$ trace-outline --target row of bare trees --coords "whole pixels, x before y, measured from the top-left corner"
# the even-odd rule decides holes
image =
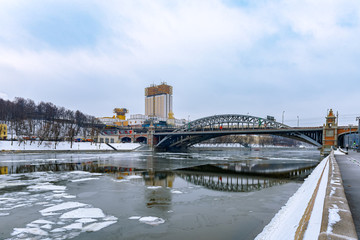
[[[8,124],[10,138],[14,138],[15,136],[27,139],[39,139],[40,141],[49,140],[53,140],[57,141],[62,140],[68,140],[73,141],[75,136],[81,136],[85,138],[95,138],[99,133],[99,127],[101,124],[95,117],[85,114],[79,111],[73,111],[60,107],[48,102],[41,102],[37,105],[33,100],[17,97],[14,101],[4,100],[0,98],[0,122]]]

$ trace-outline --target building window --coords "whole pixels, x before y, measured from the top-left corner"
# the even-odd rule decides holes
[[[105,138],[105,143],[109,143],[109,138]]]
[[[114,139],[112,138],[110,139],[111,143],[114,143]]]
[[[100,138],[100,143],[104,143],[104,138]]]
[[[334,135],[334,130],[326,130],[326,137],[333,137]]]

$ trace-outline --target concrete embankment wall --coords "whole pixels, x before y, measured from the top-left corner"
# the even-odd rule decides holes
[[[344,190],[342,179],[339,167],[334,156],[334,152],[331,152],[329,159],[329,169],[328,182],[324,202],[324,206],[321,227],[319,238],[320,240],[331,239],[358,239],[358,238],[352,216]]]

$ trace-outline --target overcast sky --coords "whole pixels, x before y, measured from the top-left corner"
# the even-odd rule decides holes
[[[323,124],[329,107],[339,112],[341,125],[356,124],[355,117],[360,115],[360,4],[359,0],[219,0],[145,0],[141,1],[131,0],[0,0],[0,97],[11,100],[18,96],[32,99],[36,102],[45,101],[74,110],[78,109],[93,116],[112,116],[112,109],[116,107],[127,107],[131,114],[144,113],[144,88],[154,83],[159,84],[164,81],[173,86],[175,118],[195,119],[207,116],[226,113],[247,114],[262,117],[273,115],[280,123],[284,112],[284,123],[296,127],[298,117],[302,126],[318,126]]]

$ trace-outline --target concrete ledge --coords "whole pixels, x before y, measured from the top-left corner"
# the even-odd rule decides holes
[[[339,168],[335,158],[333,152],[331,152],[329,158],[329,176],[324,204],[323,214],[322,219],[321,228],[318,240],[333,239],[358,239],[356,232],[355,227],[348,203],[346,197],[344,190],[341,176]]]

